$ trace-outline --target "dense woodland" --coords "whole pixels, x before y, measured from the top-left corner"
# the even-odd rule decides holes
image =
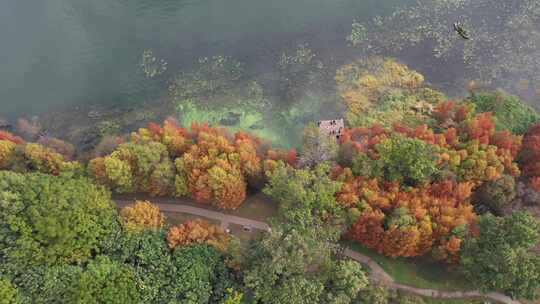
[[[427,84],[422,75],[394,59],[375,57],[360,59],[341,66],[331,76],[308,47],[301,45],[295,52],[282,55],[279,62],[279,98],[290,103],[270,105],[261,86],[242,77],[242,65],[224,56],[202,59],[192,72],[176,74],[167,90],[180,118],[169,117],[122,135],[117,124],[104,120],[98,126],[102,136],[89,153],[59,138],[40,135],[37,124],[21,117],[15,132],[0,130],[0,303],[267,303],[271,304],[290,303],[423,303],[423,299],[395,293],[368,281],[368,269],[341,255],[341,242],[353,242],[389,257],[422,258],[461,274],[485,292],[498,291],[518,299],[537,299],[540,288],[540,114],[517,98],[502,91],[480,89],[472,83],[466,98],[451,99]],[[262,191],[280,206],[277,215],[268,220],[272,229],[246,243],[209,222],[198,219],[171,225],[156,205],[149,201],[139,201],[118,211],[111,195],[144,194],[155,197],[189,198],[204,207],[222,210],[238,210],[250,193]],[[280,136],[266,134],[259,128],[269,107],[288,136],[301,138],[298,148],[285,149],[270,141]],[[329,104],[347,120],[339,140],[322,133],[314,122]],[[159,77],[166,69],[166,63],[145,51],[142,67],[149,78]],[[315,104],[306,91],[329,87],[333,90]],[[214,99],[226,93],[230,100],[210,111]],[[356,43],[375,37],[362,37],[362,25],[356,25]],[[385,22],[395,22],[406,15],[403,11]]]

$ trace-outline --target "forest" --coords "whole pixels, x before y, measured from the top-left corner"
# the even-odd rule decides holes
[[[348,125],[338,140],[321,132],[313,122],[305,127],[299,151],[273,148],[270,142],[245,131],[234,132],[203,122],[192,122],[190,127],[183,127],[174,117],[139,129],[95,149],[95,157],[85,160],[74,157],[73,146],[57,138],[32,142],[7,131],[0,131],[1,201],[1,249],[2,298],[9,303],[57,303],[61,298],[70,303],[265,303],[384,303],[375,301],[422,301],[405,295],[383,296],[381,287],[369,283],[366,270],[360,263],[339,257],[339,240],[349,240],[389,257],[422,257],[454,269],[486,291],[501,291],[515,298],[536,299],[540,285],[540,258],[534,250],[540,239],[538,213],[540,185],[540,116],[533,109],[506,93],[473,90],[463,100],[451,100],[425,84],[423,76],[393,59],[376,58],[347,64],[336,71],[336,90],[342,100]],[[198,218],[170,226],[160,208],[146,200],[117,210],[110,194],[146,193],[153,197],[188,197],[198,204],[221,210],[237,210],[252,191],[262,191],[280,205],[278,213],[270,222],[271,231],[245,244],[219,227]],[[386,300],[373,300],[369,297],[381,297]]]
[[[370,253],[376,261],[422,261],[446,272],[485,294],[495,291],[526,304],[540,299],[540,115],[532,102],[524,100],[534,89],[538,70],[529,53],[519,61],[488,37],[497,25],[486,24],[473,27],[474,44],[462,49],[441,36],[440,20],[466,9],[479,10],[486,1],[457,1],[453,6],[442,0],[428,6],[421,0],[416,5],[365,25],[355,21],[347,40],[353,48],[367,46],[357,58],[338,63],[328,63],[305,43],[280,54],[271,85],[246,72],[246,66],[232,57],[220,55],[200,58],[189,70],[174,71],[150,49],[143,52],[138,67],[150,83],[162,85],[165,103],[122,113],[89,112],[79,124],[67,126],[61,119],[41,120],[20,116],[13,125],[0,123],[0,304],[53,303],[306,304],[382,304],[479,303],[480,299],[438,301],[393,289],[369,278],[374,269],[344,255],[344,248]],[[235,216],[251,197],[262,193],[278,210],[264,217],[270,228],[246,240],[208,219],[194,217],[177,222],[156,203],[163,199]],[[466,92],[462,97],[450,97],[421,73],[397,58],[380,55],[425,43],[437,51],[427,62],[467,61],[471,80],[456,79]],[[500,39],[508,36],[513,28],[527,29],[540,18],[540,6],[533,1],[522,0],[530,19],[504,26]],[[337,139],[318,127],[317,121],[344,117],[345,125]],[[526,79],[526,89],[519,93],[501,79],[519,77]],[[509,14],[502,3],[491,9],[509,21],[525,11]],[[417,18],[430,8],[430,32]],[[121,207],[116,201],[135,196],[147,197]],[[478,54],[478,49],[492,49],[492,54]]]

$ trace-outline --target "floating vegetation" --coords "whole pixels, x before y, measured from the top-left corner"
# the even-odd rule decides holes
[[[324,69],[324,65],[322,61],[316,58],[316,54],[309,48],[307,44],[300,44],[293,54],[288,54],[287,52],[283,52],[278,63],[279,73],[279,87],[280,95],[286,100],[292,100],[296,99],[306,90],[308,86],[319,83],[322,79],[322,73]]]
[[[230,57],[218,56],[199,58],[197,67],[192,72],[178,74],[172,81],[169,87],[169,92],[174,99],[178,100],[195,97],[210,97],[233,87],[241,78],[244,72],[243,64]]]
[[[348,41],[352,46],[356,46],[360,44],[366,40],[368,32],[366,26],[365,26],[355,20],[352,24],[352,30],[350,35],[346,37],[346,41]]]
[[[97,128],[99,132],[99,133],[102,137],[108,135],[115,135],[120,133],[120,128],[121,130],[120,124],[114,121],[106,120],[102,121],[101,121],[97,124]]]
[[[162,74],[167,70],[167,63],[165,60],[155,57],[152,50],[145,50],[142,55],[141,61],[139,66],[144,73],[147,78],[153,78]]]

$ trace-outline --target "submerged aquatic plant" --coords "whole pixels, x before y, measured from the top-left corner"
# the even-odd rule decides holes
[[[352,30],[350,35],[346,37],[346,39],[352,46],[356,46],[360,44],[366,40],[367,38],[367,34],[368,34],[366,26],[362,24],[355,20],[354,20],[352,24]]]
[[[243,64],[230,57],[218,56],[200,58],[196,67],[190,72],[185,72],[181,73],[175,77],[169,87],[170,93],[175,100],[180,100],[188,98],[201,97],[209,97],[225,90],[230,89],[240,80],[244,72]]]
[[[324,64],[320,60],[316,59],[316,54],[309,48],[307,44],[300,44],[293,54],[288,54],[287,52],[283,52],[278,63],[279,73],[279,87],[280,93],[284,99],[291,100],[298,98],[302,92],[304,92],[308,86],[318,83],[321,79],[324,68]]]
[[[398,9],[391,15],[384,17],[377,17],[367,24],[361,25],[355,22],[350,36],[353,43],[369,53],[381,54],[391,52],[395,54],[411,46],[422,46],[417,51],[424,50],[424,60],[432,58],[435,63],[449,65],[463,63],[473,76],[487,82],[517,78],[530,80],[535,84],[540,78],[540,6],[540,2],[535,0],[500,1],[485,0],[417,0],[415,5]],[[451,23],[457,21],[456,16],[460,17],[460,21],[470,32],[472,39],[465,41],[457,34],[452,32]],[[367,35],[362,35],[362,28],[368,28]],[[508,81],[499,81],[498,85],[508,85]]]
[[[160,59],[155,56],[152,50],[145,50],[142,55],[141,61],[139,64],[139,66],[144,73],[147,78],[153,78],[162,74],[167,70],[167,63],[164,59]]]

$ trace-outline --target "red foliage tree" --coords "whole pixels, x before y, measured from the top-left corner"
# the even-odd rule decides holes
[[[0,140],[5,140],[10,141],[18,145],[21,145],[25,143],[25,141],[21,138],[12,134],[13,133],[7,132],[9,131],[0,130]]]

